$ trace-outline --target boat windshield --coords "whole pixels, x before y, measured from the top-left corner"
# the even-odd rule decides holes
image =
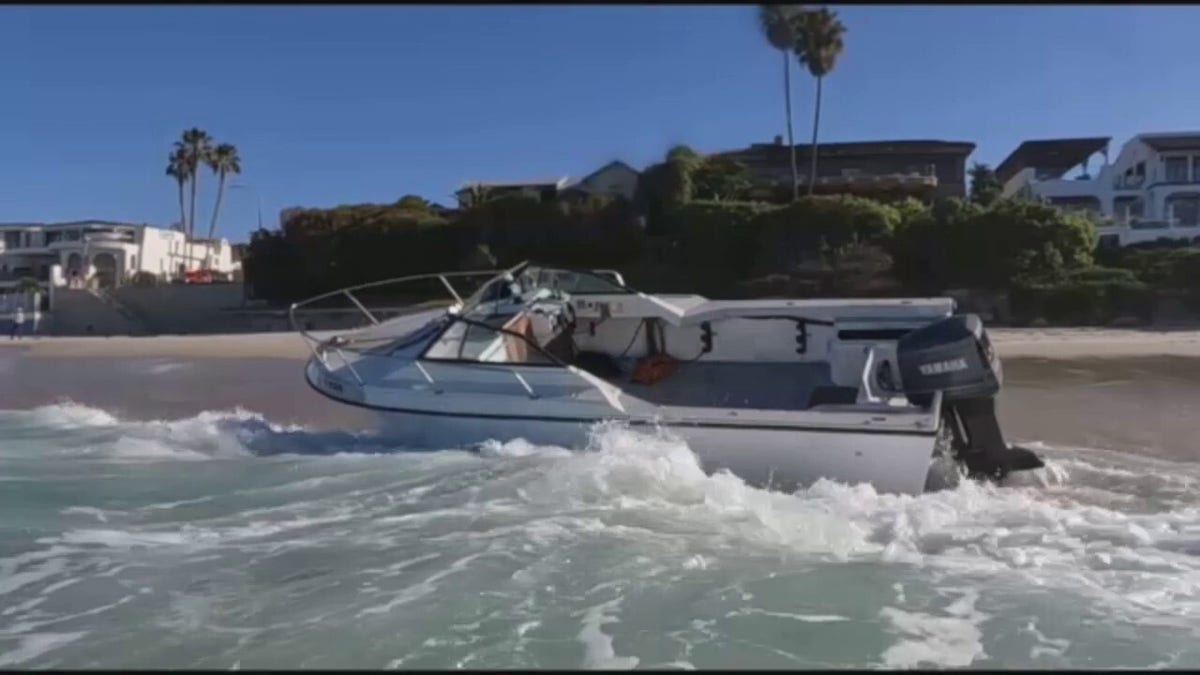
[[[539,266],[523,263],[498,275],[487,282],[469,297],[465,299],[458,315],[470,318],[495,314],[500,306],[511,305],[519,306],[538,297],[557,296],[562,295],[627,294],[632,292],[615,272],[605,271],[574,270]]]

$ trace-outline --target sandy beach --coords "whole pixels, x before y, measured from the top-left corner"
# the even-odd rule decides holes
[[[260,358],[303,359],[309,352],[306,343],[296,333],[261,333],[251,334],[129,337],[33,337],[15,341],[0,340],[0,349],[22,348],[25,357],[160,358]],[[1200,329],[1036,328],[1001,328],[988,329],[1002,358],[1043,358],[1047,359],[1152,357],[1159,356],[1200,357]],[[315,334],[323,339],[326,334]]]

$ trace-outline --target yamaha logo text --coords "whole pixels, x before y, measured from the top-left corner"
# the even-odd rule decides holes
[[[949,360],[929,363],[920,365],[918,368],[921,374],[928,376],[960,371],[969,369],[964,357]]]

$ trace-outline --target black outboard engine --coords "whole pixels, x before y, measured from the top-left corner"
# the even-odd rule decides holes
[[[1012,471],[1040,468],[1044,464],[1035,454],[1023,448],[1008,446],[1004,440],[996,415],[995,400],[1002,383],[1001,366],[979,317],[972,313],[949,317],[904,335],[897,341],[897,358],[904,394],[916,405],[929,405],[936,391],[942,391],[943,415],[952,432],[958,459],[964,463],[972,476],[1000,479]]]

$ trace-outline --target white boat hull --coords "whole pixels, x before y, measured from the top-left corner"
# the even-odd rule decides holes
[[[881,492],[916,494],[924,492],[935,447],[935,436],[927,434],[857,433],[850,431],[818,431],[755,429],[662,424],[661,429],[685,442],[709,473],[725,468],[752,485],[790,491],[824,478],[850,484],[869,483]],[[489,441],[505,442],[518,439],[534,444],[583,450],[588,447],[594,424],[572,421],[564,422],[379,411],[382,434],[402,445],[424,448],[466,448]]]
[[[350,291],[392,283],[387,281],[321,295],[302,304],[342,294],[354,303],[371,325],[351,334],[320,341],[302,331],[314,353],[304,374],[309,385],[332,400],[377,411],[383,434],[398,445],[422,449],[460,448],[521,439],[533,444],[584,450],[591,446],[597,425],[614,422],[653,433],[660,430],[685,442],[708,472],[727,470],[751,484],[788,491],[825,479],[851,484],[867,483],[884,493],[918,494],[936,488],[945,468],[938,440],[945,439],[948,461],[963,465],[973,477],[1000,479],[1009,472],[1042,466],[1035,454],[1007,447],[995,417],[994,398],[1001,385],[1000,366],[977,316],[953,317],[953,302],[947,298],[713,301],[697,296],[654,297],[585,273],[522,264],[496,276],[464,301],[444,275],[435,275],[455,297],[451,307],[406,314],[380,322]]]

